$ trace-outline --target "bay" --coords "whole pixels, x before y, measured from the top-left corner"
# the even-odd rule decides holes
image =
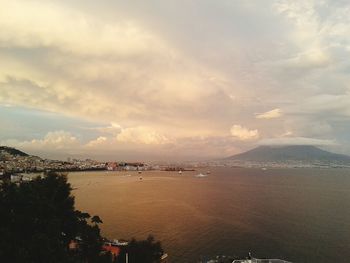
[[[76,200],[76,207],[93,215],[97,214],[103,219],[102,234],[108,238],[145,239],[150,233],[161,241],[165,250],[169,255],[170,262],[195,262],[202,257],[208,257],[218,255],[245,256],[250,252],[257,257],[281,258],[295,262],[348,262],[350,257],[350,169],[270,169],[266,170],[242,168],[217,167],[198,169],[198,171],[185,172],[180,175],[176,172],[154,171],[143,172],[141,181],[137,172],[75,172],[69,174],[69,181],[75,189],[73,193]],[[207,177],[200,178],[194,177],[201,172],[205,174],[209,168],[211,172]]]

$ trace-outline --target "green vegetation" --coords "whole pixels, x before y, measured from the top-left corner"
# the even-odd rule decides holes
[[[97,216],[91,216],[74,208],[74,198],[71,194],[71,187],[67,180],[66,176],[50,172],[44,179],[37,179],[31,182],[19,184],[5,183],[0,186],[0,262],[53,263],[95,263],[113,262],[111,254],[102,251],[103,238],[101,237],[99,225],[103,221]],[[121,258],[125,253],[129,252],[129,263],[149,263],[158,262],[162,252],[161,245],[152,238],[142,241],[132,240],[128,246],[122,250],[117,262],[123,262]],[[72,240],[77,240],[79,245],[73,250],[68,248]]]

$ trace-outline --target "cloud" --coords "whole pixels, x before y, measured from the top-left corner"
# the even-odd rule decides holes
[[[124,128],[117,123],[113,122],[109,125],[111,126],[94,128],[92,129],[99,131],[100,133],[109,135],[108,137],[104,136],[100,136],[95,140],[90,141],[86,146],[92,147],[100,145],[106,146],[111,143],[114,144],[122,143],[143,144],[149,145],[154,144],[152,145],[171,143],[172,141],[166,136],[149,127],[139,126]]]
[[[271,110],[264,113],[256,114],[256,118],[259,119],[269,119],[278,118],[282,116],[282,111],[278,108]]]
[[[300,102],[292,107],[290,107],[290,111],[294,113],[305,114],[330,114],[336,118],[342,116],[346,116],[350,117],[350,90],[344,94],[332,94],[326,93],[320,94],[313,96],[308,97],[300,100]]]
[[[307,145],[320,146],[324,146],[337,145],[337,142],[333,140],[323,139],[319,139],[303,137],[284,137],[280,138],[270,138],[261,140],[257,143],[260,145]]]
[[[48,132],[43,139],[34,139],[26,141],[20,141],[14,140],[4,141],[0,143],[10,146],[18,147],[29,151],[42,150],[54,151],[57,150],[66,150],[73,149],[80,146],[80,143],[77,137],[73,136],[71,133],[64,131],[55,131],[51,132]]]
[[[90,13],[63,2],[51,2],[24,1],[5,3],[0,16],[0,54],[2,58],[0,62],[0,103],[10,103],[14,105],[56,112],[104,122],[110,122],[115,120],[123,126],[147,125],[166,125],[180,119],[198,128],[197,117],[187,121],[188,112],[194,107],[200,119],[208,112],[207,102],[212,103],[215,96],[222,93],[221,89],[225,89],[228,83],[224,74],[198,62],[163,36],[141,21],[132,17],[121,17],[114,15],[112,19]],[[186,127],[182,132],[195,133]]]
[[[106,146],[107,141],[108,141],[107,137],[101,136],[97,138],[97,139],[89,141],[85,146],[85,147],[89,147],[93,148],[95,147]]]
[[[121,21],[118,23],[107,23],[101,19],[96,19],[95,17],[71,8],[58,2],[18,1],[20,2],[2,2],[3,10],[7,12],[1,12],[0,29],[2,33],[0,37],[0,42],[4,45],[8,45],[27,48],[40,47],[52,47],[63,52],[83,55],[129,55],[161,48],[160,40],[149,32],[147,32],[131,21]]]
[[[295,137],[309,137],[313,138],[322,137],[331,137],[334,132],[334,125],[331,119],[319,120],[318,118],[310,117],[307,118],[303,116],[297,116],[289,118],[289,120],[284,122],[285,130],[286,130]]]
[[[3,1],[0,13],[0,105],[11,105],[12,113],[20,108],[40,110],[57,114],[63,118],[59,125],[48,117],[46,122],[29,113],[20,119],[11,114],[2,112],[1,120],[6,114],[6,127],[0,131],[0,140],[11,139],[30,142],[32,138],[58,129],[67,130],[80,142],[78,148],[87,154],[106,147],[133,152],[144,150],[145,156],[157,148],[163,154],[172,152],[170,145],[180,144],[174,156],[190,150],[201,156],[201,151],[211,154],[249,148],[257,138],[273,138],[289,130],[294,137],[317,138],[335,138],[350,149],[349,123],[350,113],[350,67],[349,56],[350,30],[349,5],[347,1],[315,0],[296,1],[280,0],[254,1],[218,1],[202,0],[195,4],[190,1],[165,1],[145,3],[145,1],[109,1],[102,4],[97,1]],[[72,117],[91,124],[84,131],[68,120]],[[232,120],[245,125],[232,126],[231,137],[227,139],[227,127],[231,127]],[[228,142],[227,149],[218,142]],[[261,121],[279,117],[278,121]],[[200,151],[193,150],[197,144]]]
[[[90,128],[99,131],[101,133],[110,134],[115,136],[119,134],[121,132],[122,128],[119,124],[115,122],[111,122],[109,126],[105,127]]]
[[[231,131],[231,135],[239,140],[245,141],[249,140],[253,140],[259,138],[259,133],[257,129],[251,130],[250,130],[247,128],[243,127],[240,125],[233,125],[231,128],[230,133]]]
[[[118,134],[116,138],[118,142],[141,144],[166,144],[171,142],[171,140],[165,136],[156,132],[156,131],[146,127],[139,126],[139,127],[126,128],[121,130],[120,134]]]
[[[297,55],[297,57],[290,59],[286,65],[290,67],[299,67],[304,70],[308,68],[314,69],[316,68],[329,66],[330,65],[332,61],[329,55],[325,50],[321,50],[315,49],[313,50],[309,50],[303,53]]]

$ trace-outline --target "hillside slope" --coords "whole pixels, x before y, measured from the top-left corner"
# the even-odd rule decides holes
[[[346,162],[350,162],[350,156],[339,154],[329,152],[318,148],[314,146],[304,145],[293,145],[289,146],[261,146],[240,154],[234,155],[224,159],[227,160],[250,161],[259,162],[278,162],[291,160],[294,161],[317,161],[315,160],[323,161]]]

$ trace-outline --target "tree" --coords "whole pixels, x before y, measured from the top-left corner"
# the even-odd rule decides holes
[[[74,209],[74,198],[71,194],[72,189],[64,174],[50,173],[44,179],[38,178],[32,181],[17,185],[10,182],[6,182],[0,186],[0,262],[24,263],[112,263],[111,254],[102,251],[103,240],[99,226],[102,222],[101,218],[96,215],[92,217],[87,213]],[[141,241],[132,240],[123,253],[130,252],[130,263],[148,263],[159,262],[160,257],[163,252],[160,243],[155,241],[153,237],[149,237],[147,240]],[[73,240],[78,244],[74,250],[68,248]]]
[[[33,262],[37,263],[44,262],[97,262],[101,251],[102,239],[100,235],[100,230],[97,224],[89,225],[87,221],[91,216],[74,209],[74,198],[71,194],[71,187],[67,180],[66,176],[54,173],[50,173],[43,179],[36,179],[31,182],[18,185],[11,183],[6,183],[1,186],[0,191],[0,262]],[[78,252],[73,256],[68,249],[68,244],[78,236],[81,236],[81,245]]]
[[[120,255],[117,260],[117,263],[125,263],[125,254],[128,253],[129,263],[155,263],[160,262],[160,259],[164,252],[159,241],[157,243],[154,238],[151,234],[146,240],[137,241],[136,239],[132,239],[126,247],[122,251]]]
[[[91,222],[95,224],[103,223],[103,222],[100,218],[100,217],[96,215],[91,218]]]

